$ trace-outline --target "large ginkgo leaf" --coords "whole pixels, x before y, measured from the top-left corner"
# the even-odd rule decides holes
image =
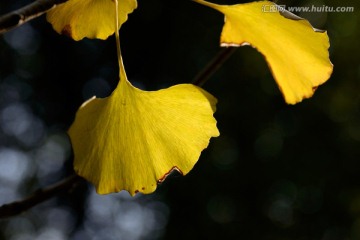
[[[75,40],[82,40],[84,37],[91,38],[105,39],[114,33],[115,29],[115,4],[114,0],[71,0],[59,5],[47,13],[47,19],[58,33],[67,35],[71,37]],[[119,27],[126,21],[128,16],[137,6],[137,0],[121,0],[118,5]]]
[[[94,98],[84,103],[78,111],[74,122],[68,131],[70,136],[74,151],[74,167],[76,172],[95,185],[98,193],[103,194],[127,190],[132,195],[138,192],[151,193],[156,189],[157,183],[163,181],[169,172],[174,169],[185,175],[191,170],[198,159],[202,150],[208,146],[209,139],[219,135],[213,115],[215,110],[216,98],[200,88],[190,84],[183,84],[157,91],[146,92],[133,87],[126,79],[125,71],[121,69],[121,81],[111,96],[103,99]]]
[[[332,72],[333,66],[330,61],[328,52],[329,44],[329,40],[326,32],[322,32],[314,29],[308,21],[300,18],[286,11],[279,10],[280,8],[273,3],[268,1],[262,1],[243,4],[231,5],[220,5],[211,3],[201,0],[194,0],[199,3],[208,6],[221,12],[225,15],[225,22],[221,36],[221,46],[239,46],[250,44],[264,55],[276,81],[287,103],[294,104],[312,96],[317,86],[327,81]]]

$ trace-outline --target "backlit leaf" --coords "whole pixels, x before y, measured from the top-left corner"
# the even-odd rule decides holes
[[[67,35],[71,37],[75,40],[80,40],[85,37],[90,38],[106,39],[115,32],[115,4],[113,0],[71,0],[59,5],[47,13],[47,19],[58,33]],[[137,6],[137,0],[121,0],[118,7],[119,19],[119,27],[126,21],[128,16]]]
[[[311,97],[317,87],[327,81],[332,72],[333,66],[330,61],[328,52],[329,44],[329,40],[326,32],[321,32],[313,28],[308,21],[300,18],[288,12],[279,12],[279,8],[273,3],[268,1],[262,1],[243,4],[231,5],[220,5],[211,3],[201,0],[194,0],[199,3],[208,6],[221,12],[225,15],[225,23],[221,35],[221,46],[239,46],[250,44],[265,56],[267,62],[279,87],[282,92],[287,103],[294,104],[301,101],[302,99]]]
[[[103,194],[126,190],[132,195],[138,192],[150,193],[155,190],[158,182],[162,182],[172,170],[177,170],[184,175],[189,172],[197,161],[202,150],[208,146],[209,139],[219,135],[214,117],[216,98],[200,88],[190,84],[183,84],[157,91],[142,91],[132,86],[126,78],[125,70],[121,69],[121,81],[111,96],[103,99],[95,98],[89,100],[78,110],[75,121],[68,131],[70,136],[74,151],[74,167],[76,172],[95,185],[98,193]]]

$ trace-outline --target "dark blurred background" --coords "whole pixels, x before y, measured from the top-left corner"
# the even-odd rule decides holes
[[[0,221],[0,239],[12,240],[41,239],[106,239],[247,239],[282,240],[360,240],[360,63],[359,59],[360,19],[358,1],[301,1],[284,0],[276,2],[290,6],[354,6],[355,12],[335,13],[296,13],[309,19],[315,28],[327,29],[331,44],[331,59],[335,67],[331,79],[317,90],[313,97],[294,106],[286,105],[261,54],[251,47],[240,47],[203,87],[218,98],[216,117],[221,136],[213,139],[192,171],[185,178],[175,174],[167,179],[154,194],[132,197],[126,192],[102,196],[96,194],[92,185],[84,185],[40,205],[19,216]],[[108,96],[117,84],[118,71],[114,36],[105,41],[95,40],[73,41],[56,33],[43,16],[0,36],[0,205],[24,198],[37,189],[56,182],[72,173],[71,147],[66,132],[74,118],[74,114],[83,101],[94,95],[101,97]],[[142,89],[153,90],[191,81],[200,70],[220,51],[219,40],[224,15],[188,0],[139,0],[139,7],[130,17],[121,30],[122,51],[129,80]],[[0,0],[0,15],[32,2],[27,0]],[[231,4],[247,1],[219,1],[216,3]]]

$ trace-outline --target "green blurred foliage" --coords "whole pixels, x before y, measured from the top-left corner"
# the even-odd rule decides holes
[[[186,177],[171,176],[149,197],[167,206],[168,211],[167,224],[158,235],[145,235],[135,239],[211,239],[320,240],[360,239],[360,47],[360,4],[356,0],[342,1],[304,1],[278,0],[278,4],[289,6],[353,6],[356,11],[345,13],[297,13],[310,20],[314,27],[327,30],[331,44],[330,52],[335,71],[329,81],[318,88],[314,96],[294,106],[286,105],[261,54],[251,47],[240,47],[203,87],[218,98],[216,117],[221,136],[212,140],[208,149],[204,151],[197,165]],[[43,16],[27,24],[33,30],[16,35],[24,26],[5,34],[0,40],[0,80],[2,85],[9,84],[20,91],[20,102],[26,103],[36,117],[42,120],[48,136],[63,134],[71,123],[80,104],[92,95],[107,96],[116,85],[118,73],[114,37],[105,41],[87,40],[76,42],[55,33]],[[224,18],[220,13],[188,1],[139,0],[139,8],[132,14],[121,30],[122,49],[129,80],[143,89],[152,90],[190,81],[219,51],[219,38]],[[90,186],[90,190],[82,189],[74,196],[63,196],[48,204],[49,208],[66,207],[76,223],[65,235],[65,239],[83,239],[76,234],[77,229],[84,229],[87,207],[86,202],[94,188]],[[71,172],[71,156],[67,158],[62,167],[45,177],[38,173],[28,176],[20,185],[18,197],[25,196],[39,186],[54,182]],[[3,134],[0,138],[3,147],[13,146],[26,152],[46,142],[47,136],[31,147]],[[30,1],[0,1],[0,13],[5,13]],[[12,239],[11,220],[1,222],[2,239]],[[46,212],[37,211],[39,217],[33,218],[34,210],[22,215],[39,228],[40,223],[33,223]],[[10,45],[20,39],[26,39],[24,48]],[[9,95],[1,94],[1,107],[5,109]],[[104,235],[101,239],[122,239],[121,231],[109,238]],[[133,201],[143,205],[147,200],[126,199],[126,203]],[[231,4],[241,1],[224,1],[216,3]],[[100,225],[93,225],[95,233]],[[287,46],[279,46],[279,51]]]

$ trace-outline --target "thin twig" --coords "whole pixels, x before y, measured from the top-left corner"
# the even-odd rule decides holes
[[[78,185],[83,179],[77,175],[75,173],[69,177],[53,185],[43,189],[39,189],[30,196],[22,200],[3,205],[0,208],[0,218],[6,218],[14,216],[19,214],[27,210],[40,203],[45,201],[54,196],[62,192],[68,191],[72,189]]]
[[[194,85],[201,86],[215,73],[230,56],[235,52],[236,48],[234,47],[228,47],[221,50],[199,73],[198,73],[192,82]]]
[[[9,13],[4,15],[0,17],[0,34],[8,31],[23,24],[24,23],[41,15],[53,8],[58,4],[64,3],[65,2],[69,0],[36,0],[36,1],[22,8]]]

